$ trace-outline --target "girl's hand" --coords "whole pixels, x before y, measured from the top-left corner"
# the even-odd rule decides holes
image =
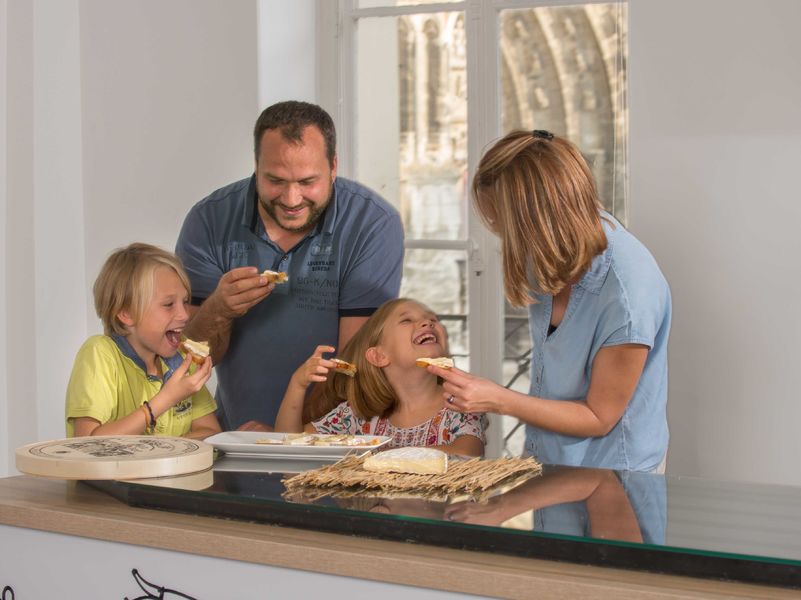
[[[443,387],[444,392],[443,397],[447,407],[463,412],[482,413],[486,412],[503,414],[503,394],[506,390],[501,386],[489,380],[474,376],[457,368],[445,369],[434,366],[427,366],[428,371],[444,380]]]
[[[202,388],[210,377],[212,372],[212,361],[209,356],[200,365],[194,373],[188,374],[189,367],[192,363],[191,355],[187,354],[182,363],[173,373],[169,379],[164,385],[159,393],[167,399],[170,407],[175,405],[197,392]]]
[[[296,370],[291,379],[290,384],[300,388],[305,391],[312,383],[317,383],[326,381],[329,370],[335,368],[335,364],[330,360],[323,358],[323,353],[331,353],[335,352],[335,347],[324,345],[318,345],[311,356]]]

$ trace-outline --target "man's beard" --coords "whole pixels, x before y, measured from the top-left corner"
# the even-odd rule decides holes
[[[295,233],[307,231],[313,227],[320,219],[323,215],[331,200],[333,189],[333,183],[329,187],[328,199],[323,204],[315,206],[313,202],[304,199],[302,204],[308,208],[308,217],[304,223],[299,225],[289,225],[285,224],[279,219],[278,212],[275,205],[280,203],[278,199],[268,200],[259,197],[259,203],[264,210],[279,227],[288,232]]]

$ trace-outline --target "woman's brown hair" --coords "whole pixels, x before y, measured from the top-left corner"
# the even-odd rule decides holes
[[[532,294],[556,294],[590,266],[593,258],[605,250],[607,245],[600,214],[602,207],[591,171],[576,147],[565,139],[540,131],[513,131],[495,143],[482,157],[473,181],[472,192],[476,209],[487,227],[501,238],[505,296],[513,306],[524,306],[533,302]]]

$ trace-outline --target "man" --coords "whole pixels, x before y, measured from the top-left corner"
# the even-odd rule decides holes
[[[368,317],[383,301],[398,296],[403,261],[403,233],[399,213],[377,194],[355,182],[336,177],[337,165],[334,123],[321,107],[303,102],[290,101],[276,104],[263,111],[254,128],[255,175],[216,191],[193,207],[185,219],[176,248],[192,281],[192,319],[185,332],[189,338],[209,340],[218,376],[217,397],[223,429],[270,430],[292,372],[322,343],[342,348]],[[266,269],[288,273],[288,283],[274,284],[259,275]]]

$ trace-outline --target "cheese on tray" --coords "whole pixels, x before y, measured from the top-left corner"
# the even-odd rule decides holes
[[[448,454],[433,448],[411,447],[404,447],[389,450],[369,456],[364,461],[363,468],[368,471],[385,473],[390,472],[417,474],[443,474],[447,471],[448,463]]]

